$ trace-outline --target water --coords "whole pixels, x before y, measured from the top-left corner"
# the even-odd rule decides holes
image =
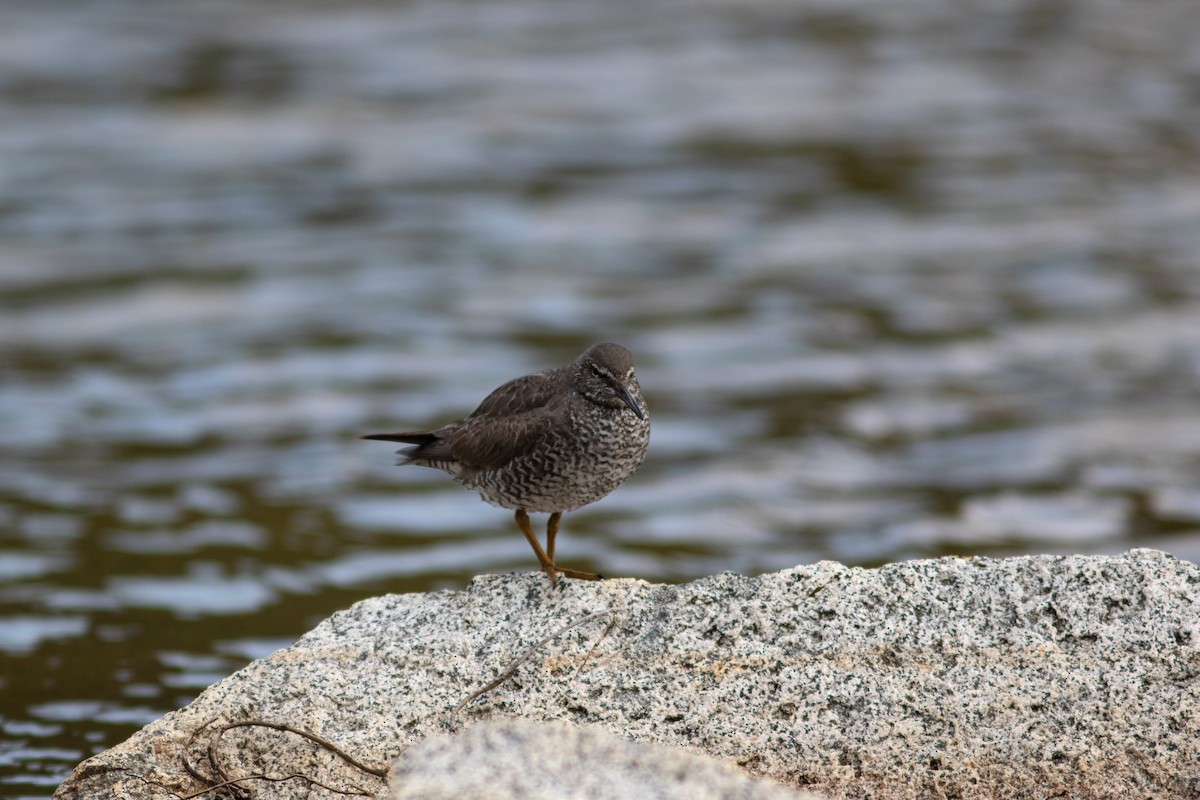
[[[1146,545],[1200,559],[1200,22],[1190,0],[965,3],[599,2],[268,4],[115,2],[7,4],[0,8],[0,768],[0,795],[45,797],[79,759],[111,746],[248,661],[287,644],[328,614],[370,594],[460,587],[476,572],[530,570],[535,560],[509,518],[436,472],[394,468],[389,446],[356,440],[362,432],[436,424],[465,412],[502,380],[569,359],[595,340],[613,339],[633,349],[654,422],[645,468],[610,498],[566,518],[559,553],[565,565],[670,582],[728,570],[753,574],[826,558],[862,565],[949,554],[1102,553]]]

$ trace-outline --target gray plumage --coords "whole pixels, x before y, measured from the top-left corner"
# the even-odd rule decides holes
[[[549,564],[541,562],[554,580],[553,537],[559,514],[582,507],[607,495],[636,471],[644,459],[649,439],[649,419],[634,370],[632,354],[619,344],[603,343],[592,346],[570,364],[514,379],[495,389],[469,416],[431,431],[367,435],[362,438],[404,442],[413,445],[399,451],[400,462],[444,470],[465,486],[476,489],[488,503],[518,511],[518,524],[524,511],[553,513],[548,541]]]

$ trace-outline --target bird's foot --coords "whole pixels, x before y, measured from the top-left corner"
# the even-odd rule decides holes
[[[603,575],[561,567],[551,563],[542,564],[542,569],[550,579],[552,587],[560,587],[565,585],[559,578],[572,578],[578,580],[597,581],[605,579]]]
[[[561,567],[555,566],[556,571],[562,576],[579,580],[598,581],[604,579],[604,576],[596,573],[585,572]]]

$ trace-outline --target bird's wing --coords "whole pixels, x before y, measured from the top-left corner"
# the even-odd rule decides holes
[[[513,459],[532,451],[537,446],[544,431],[545,419],[532,411],[517,414],[500,416],[486,415],[475,415],[465,420],[439,444],[447,446],[455,461],[469,467],[486,470],[500,468]]]
[[[472,419],[479,416],[512,416],[543,407],[553,399],[562,387],[554,380],[549,372],[541,372],[514,379],[500,386],[487,396],[472,413],[468,419]]]
[[[562,386],[547,371],[517,378],[502,385],[485,398],[469,417],[438,432],[443,440],[438,444],[449,450],[454,460],[467,466],[482,469],[496,469],[535,447],[544,428],[545,418],[540,412],[548,405],[563,402]]]

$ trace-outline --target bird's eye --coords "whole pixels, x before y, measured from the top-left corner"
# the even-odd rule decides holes
[[[598,377],[602,377],[602,373],[600,369],[596,366],[592,364],[591,369],[592,374]]]

